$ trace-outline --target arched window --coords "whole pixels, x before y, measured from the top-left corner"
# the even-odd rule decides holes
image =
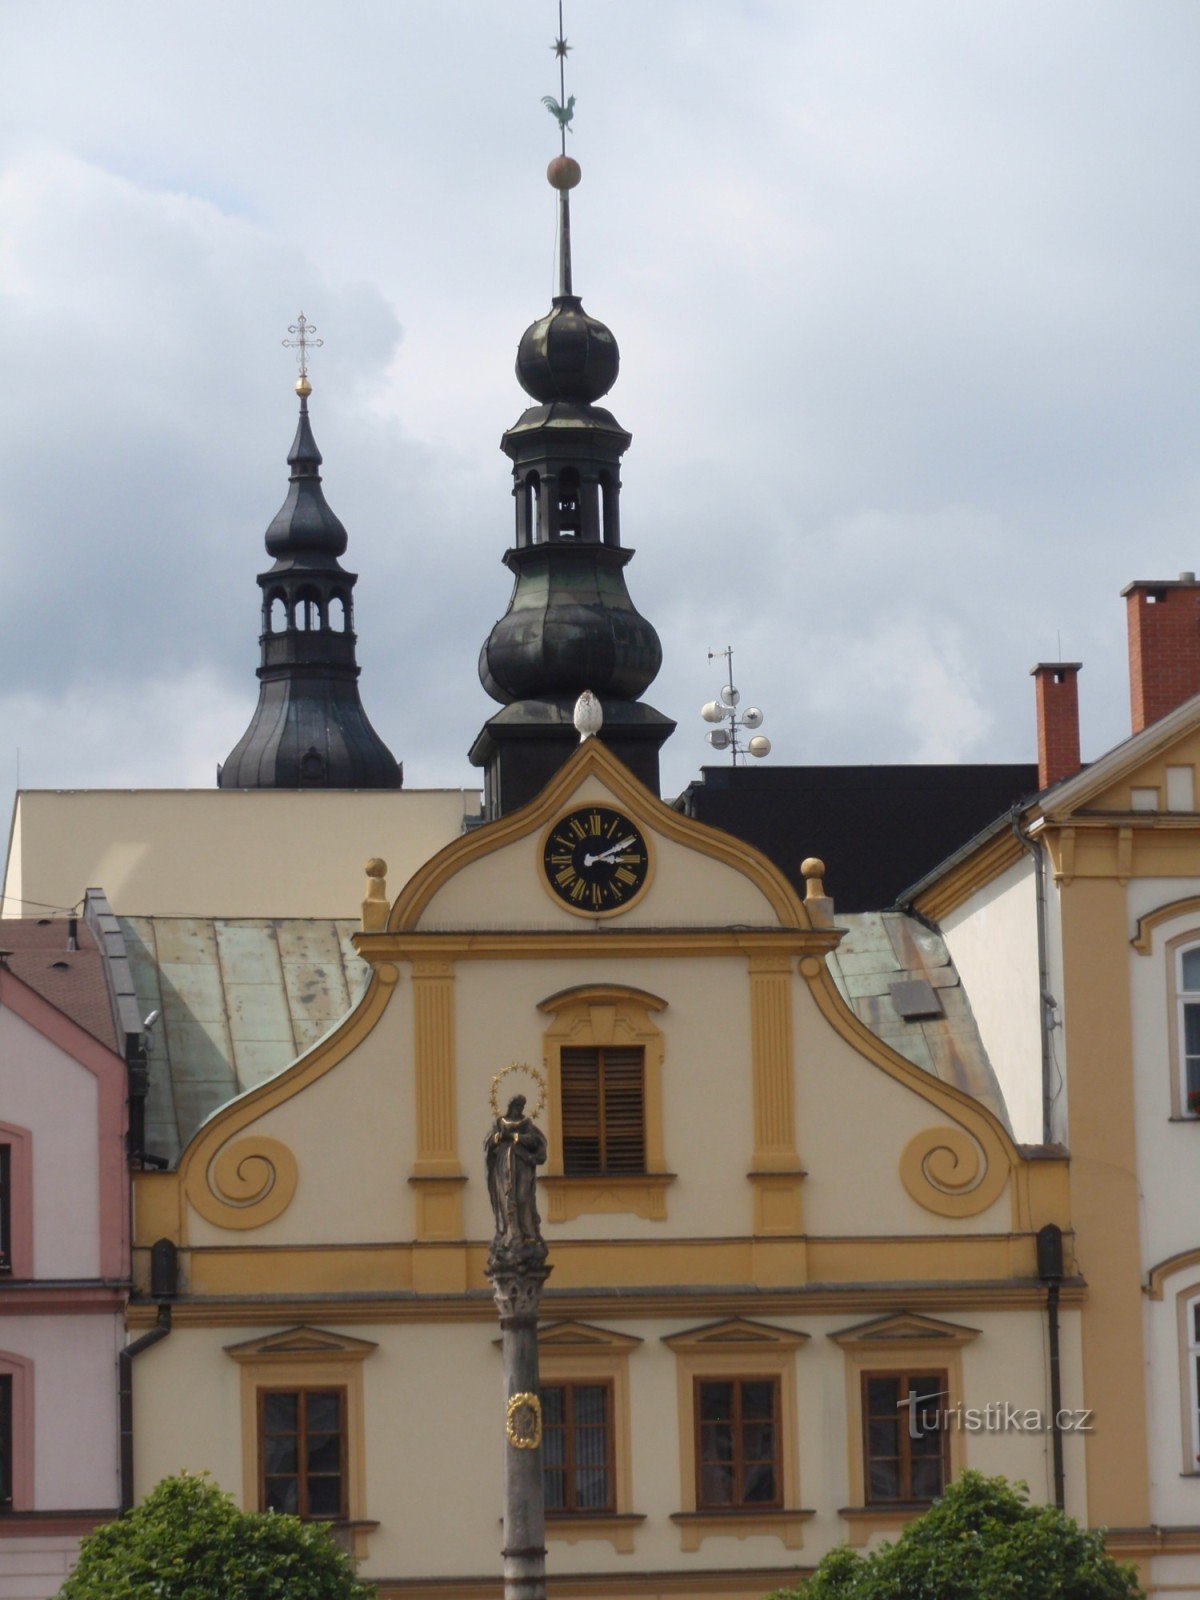
[[[1183,1115],[1200,1116],[1200,942],[1180,946],[1175,953],[1176,1024],[1177,1034],[1180,1110]]]
[[[1200,1293],[1194,1292],[1184,1305],[1184,1324],[1186,1375],[1185,1393],[1188,1397],[1189,1411],[1184,1431],[1186,1447],[1190,1440],[1187,1471],[1200,1473]]]
[[[611,546],[619,545],[619,501],[617,487],[614,483],[611,474],[606,470],[602,470],[599,475],[601,503],[602,537],[605,544]]]
[[[539,541],[540,477],[536,471],[530,471],[520,484],[517,493],[517,543],[520,548]]]
[[[272,633],[284,631],[288,625],[288,617],[285,597],[282,593],[277,591],[271,595],[268,604],[268,631]]]
[[[297,594],[298,626],[305,631],[320,629],[324,626],[324,615],[322,602],[319,594],[314,588],[304,588]]]
[[[573,468],[567,467],[560,472],[558,481],[557,533],[560,538],[576,538],[580,532],[581,506],[580,483],[579,473]]]
[[[343,632],[349,631],[350,625],[350,608],[347,596],[338,591],[331,598],[329,610],[329,624],[332,629]]]

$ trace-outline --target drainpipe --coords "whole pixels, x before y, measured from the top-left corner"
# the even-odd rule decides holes
[[[160,1239],[152,1248],[151,1283],[152,1292],[158,1300],[157,1321],[154,1327],[118,1352],[118,1375],[120,1510],[122,1515],[130,1511],[134,1501],[134,1466],[132,1366],[134,1357],[167,1337],[172,1325],[172,1300],[177,1290],[178,1261],[176,1248],[170,1240]]]
[[[1047,1144],[1052,1141],[1052,1102],[1051,1079],[1052,1059],[1051,1036],[1053,1021],[1051,1014],[1056,1005],[1050,994],[1047,949],[1045,865],[1041,847],[1022,829],[1020,807],[1015,807],[1011,814],[1012,832],[1020,844],[1032,857],[1035,871],[1036,927],[1038,958],[1039,1013],[1042,1085],[1042,1141]]]
[[[1059,1421],[1062,1408],[1060,1352],[1059,1298],[1064,1269],[1062,1230],[1055,1224],[1044,1225],[1037,1235],[1037,1257],[1038,1275],[1047,1288],[1048,1354],[1051,1406],[1050,1431],[1051,1435],[1055,1505],[1061,1510],[1065,1508],[1065,1482],[1062,1433]]]

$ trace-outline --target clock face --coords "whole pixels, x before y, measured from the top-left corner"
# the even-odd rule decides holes
[[[570,909],[589,915],[602,915],[625,909],[647,884],[650,864],[648,845],[639,827],[616,809],[593,804],[568,812],[554,823],[543,842],[543,869],[546,883],[555,897]]]

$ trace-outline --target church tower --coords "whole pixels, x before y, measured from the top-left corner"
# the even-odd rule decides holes
[[[604,709],[600,737],[646,786],[658,794],[660,748],[676,724],[639,699],[657,675],[663,652],[654,627],[636,611],[626,587],[624,569],[634,552],[621,544],[620,461],[632,438],[609,411],[596,404],[614,385],[619,371],[619,349],[611,330],[586,312],[572,285],[569,192],[580,180],[580,166],[564,153],[551,162],[547,174],[559,205],[559,284],[550,312],[527,328],[519,344],[515,375],[534,403],[504,435],[500,445],[513,462],[516,542],[502,558],[516,579],[506,614],[494,625],[480,653],[479,672],[484,688],[504,708],[485,723],[470,752],[471,762],[485,771],[485,814],[490,820],[515,809],[536,796],[579,741],[572,718],[576,698],[590,688]],[[565,127],[574,105],[552,109]]]
[[[257,577],[263,596],[259,701],[248,728],[217,774],[218,786],[225,788],[336,788],[397,789],[403,784],[402,769],[368,720],[359,696],[352,597],[357,577],[338,563],[348,544],[345,528],[326,502],[319,473],[322,460],[309,422],[306,345],[313,330],[302,314],[295,328],[301,353],[300,414],[296,435],[289,453],[290,481],[286,500],[267,530],[265,543],[274,565]]]

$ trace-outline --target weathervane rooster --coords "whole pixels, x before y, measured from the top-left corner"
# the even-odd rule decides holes
[[[564,133],[574,131],[570,126],[574,114],[575,100],[574,94],[567,98],[565,106],[561,104],[550,95],[542,96],[542,103],[556,119]]]

